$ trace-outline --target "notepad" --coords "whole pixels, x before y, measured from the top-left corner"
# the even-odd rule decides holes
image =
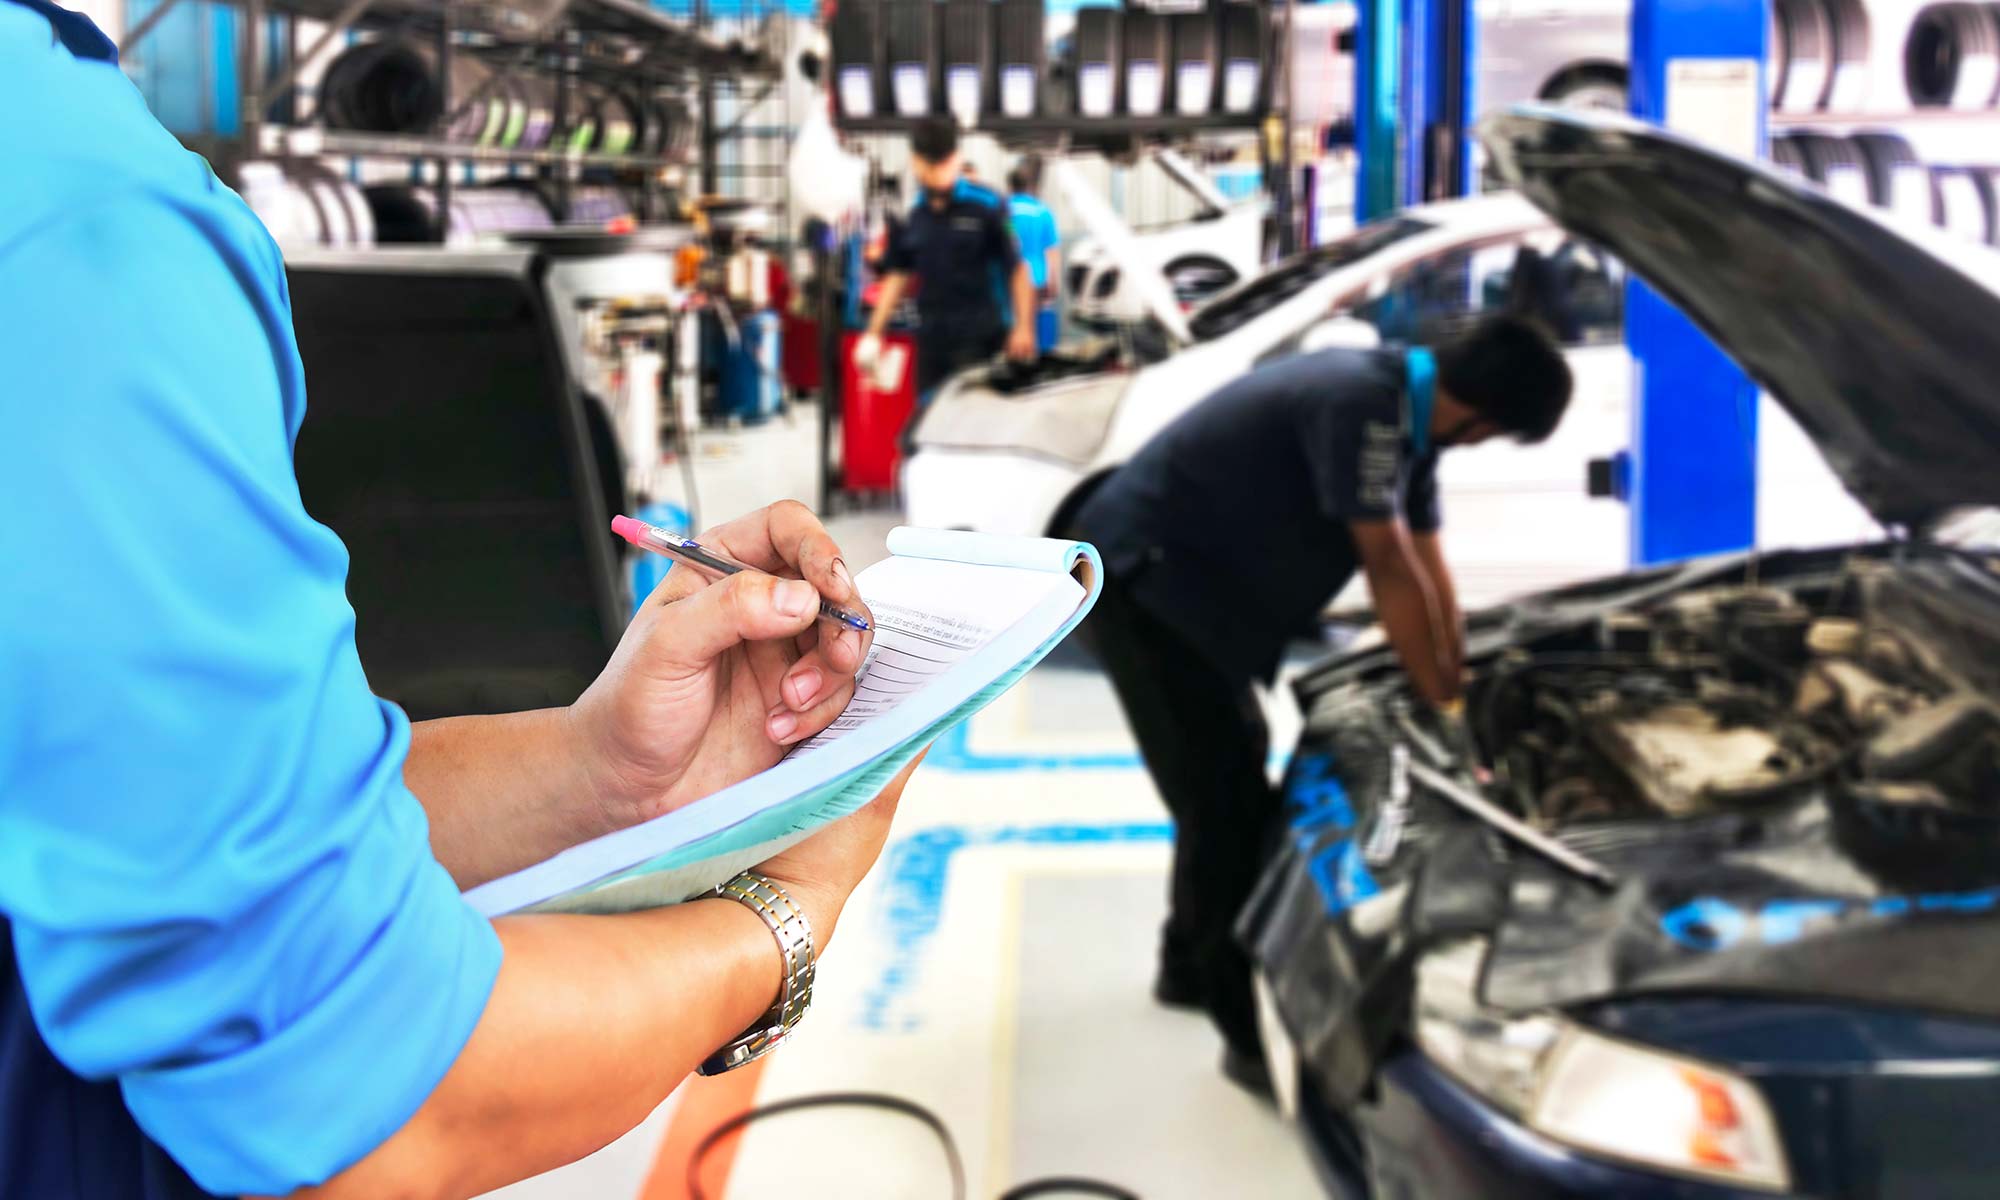
[[[872,648],[857,677],[855,695],[839,719],[764,772],[654,820],[570,848],[541,863],[465,892],[467,902],[489,917],[519,911],[615,912],[662,906],[700,895],[869,802],[924,746],[1001,695],[1073,630],[1096,600],[1103,572],[1096,551],[1086,543],[898,527],[888,537],[890,557],[864,570],[855,580],[877,623]]]

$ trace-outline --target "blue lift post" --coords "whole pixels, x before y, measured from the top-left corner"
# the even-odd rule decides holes
[[[1356,220],[1374,219],[1405,206],[1469,193],[1473,182],[1469,137],[1474,104],[1476,45],[1474,0],[1358,0],[1356,36]]]
[[[1745,374],[1677,310],[1645,285],[1632,280],[1627,287],[1625,329],[1635,371],[1635,414],[1628,489],[1634,564],[1650,564],[1751,547],[1755,543],[1758,390]],[[1673,127],[1672,89],[1698,87],[1703,66],[1755,63],[1754,129],[1742,135],[1760,157],[1764,153],[1769,0],[1634,0],[1631,21],[1630,99],[1634,115]],[[1684,113],[1703,106],[1691,101],[1683,104]]]

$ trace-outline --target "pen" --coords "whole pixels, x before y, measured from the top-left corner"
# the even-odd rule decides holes
[[[612,531],[631,544],[724,576],[755,569],[720,554],[694,541],[628,516],[618,515],[611,522]],[[820,615],[852,629],[865,632],[872,627],[866,617],[821,599]]]

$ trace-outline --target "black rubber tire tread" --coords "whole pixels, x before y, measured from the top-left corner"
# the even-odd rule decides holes
[[[1968,3],[1933,4],[1919,11],[1912,22],[1904,46],[1905,83],[1913,107],[1946,107],[1965,110],[1990,109],[2000,91],[2000,24],[1990,6]]]
[[[1822,111],[1851,112],[1861,111],[1867,103],[1870,89],[1869,70],[1872,36],[1869,12],[1863,0],[1822,0],[1832,41],[1827,85],[1819,106]]]
[[[1798,146],[1794,137],[1790,135],[1777,135],[1770,140],[1770,158],[1773,165],[1783,171],[1802,178],[1809,178],[1804,151]]]
[[[1792,140],[1804,157],[1808,178],[1842,201],[1858,206],[1869,204],[1866,163],[1859,151],[1845,138],[1816,134],[1794,134]]]
[[[1867,171],[1871,203],[1909,221],[1933,224],[1939,219],[1934,182],[1906,139],[1897,134],[1872,132],[1853,135],[1848,140],[1858,153]],[[1899,178],[1920,181],[1921,185],[1899,186]],[[1923,197],[1920,204],[1911,197]]]
[[[1780,40],[1786,64],[1784,83],[1777,97],[1776,109],[1788,113],[1818,112],[1833,76],[1833,32],[1823,0],[1774,0],[1774,11]]]
[[[1931,171],[1936,200],[1939,226],[1948,232],[1958,234],[1977,244],[1991,244],[1994,236],[1994,199],[1991,182],[1981,170],[1972,168],[1940,167]]]
[[[1980,189],[1986,208],[1989,245],[2000,248],[2000,168],[1988,167],[1969,168]]]

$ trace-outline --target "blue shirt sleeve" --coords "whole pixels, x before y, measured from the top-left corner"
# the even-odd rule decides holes
[[[185,170],[107,181],[53,218],[0,209],[0,288],[0,474],[11,500],[0,526],[0,741],[0,908],[11,920],[23,982],[37,1025],[55,1053],[81,1076],[116,1079],[137,1122],[209,1192],[278,1194],[337,1174],[399,1129],[436,1086],[477,1023],[499,967],[499,943],[430,852],[425,812],[401,780],[410,731],[402,712],[371,694],[355,649],[343,545],[303,510],[291,461],[304,393],[278,251],[244,205],[187,155]]]

